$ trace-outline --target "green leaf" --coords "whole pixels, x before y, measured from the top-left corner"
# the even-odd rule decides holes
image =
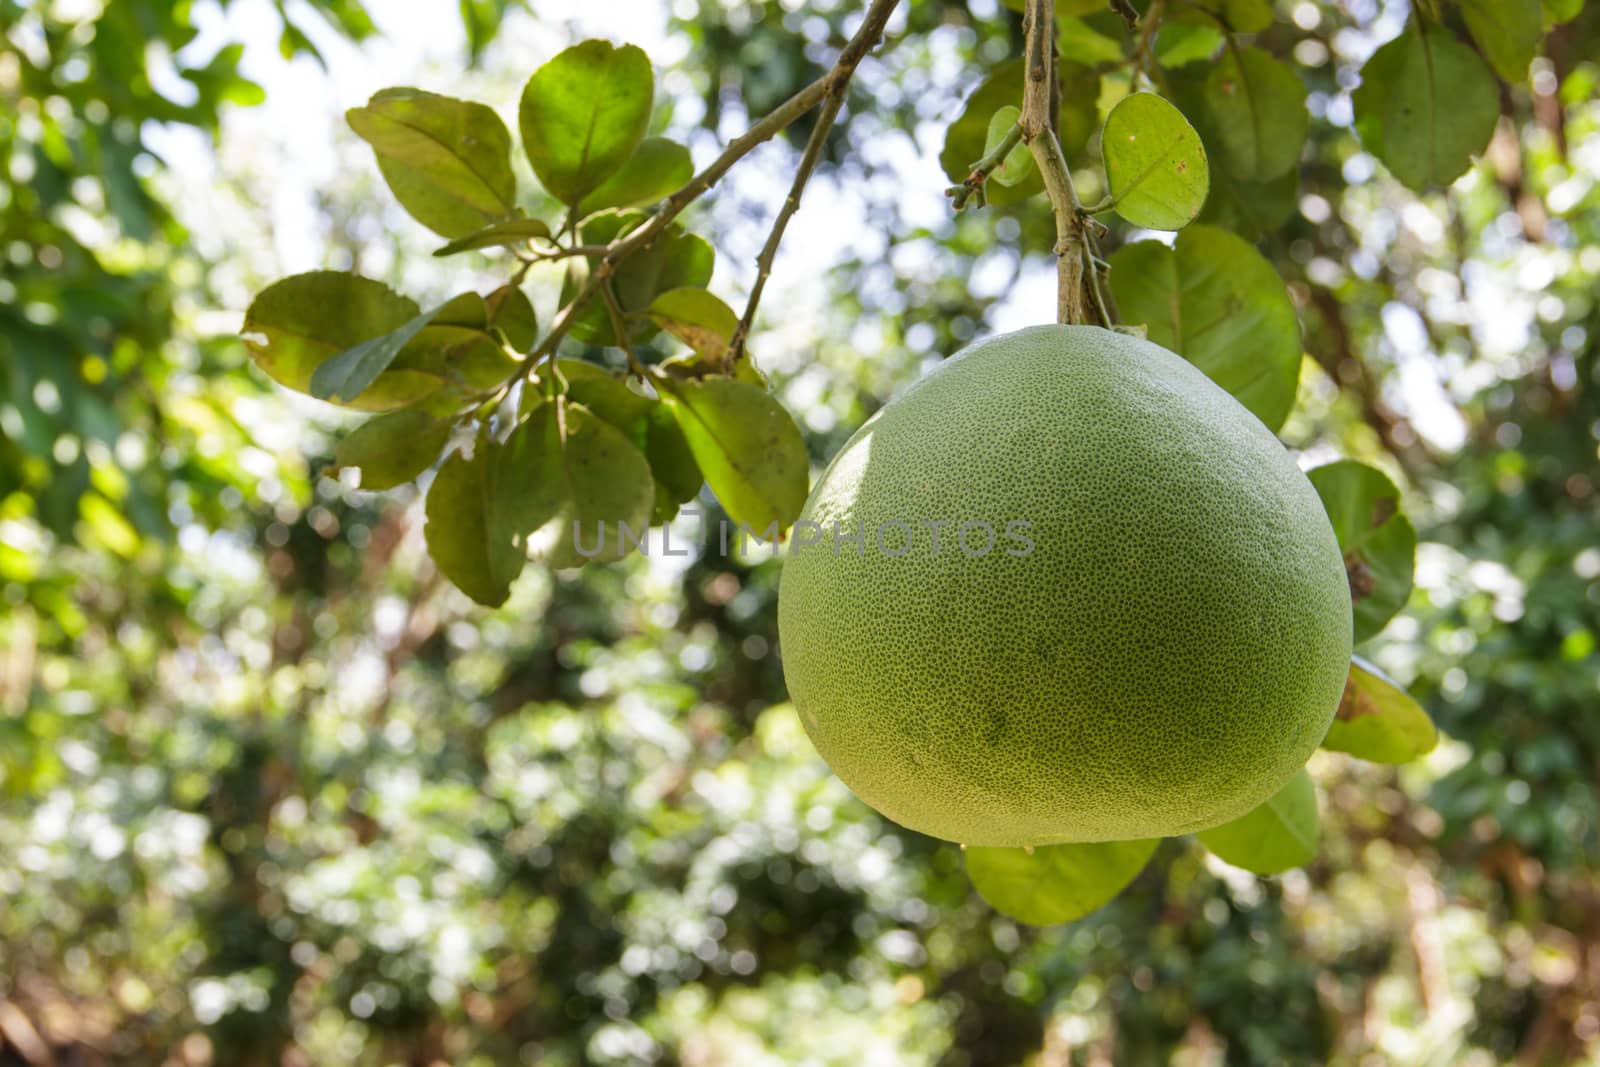
[[[551,194],[567,204],[577,204],[624,166],[644,137],[653,100],[653,75],[649,59],[642,50],[630,44],[617,49],[606,40],[587,40],[564,50],[536,71],[525,87],[518,116],[524,147],[536,177]]]
[[[1001,162],[990,174],[990,179],[1006,186],[1015,186],[1032,174],[1033,163],[1031,154],[1025,145],[1018,141]],[[996,111],[990,120],[983,155],[986,158],[997,149],[1015,127],[1020,116],[1020,109],[1014,106],[1007,106]]]
[[[1030,848],[972,847],[963,850],[967,872],[979,894],[996,910],[1019,921],[1038,926],[1074,921],[1091,913],[1115,898],[1144,869],[1159,843],[1159,839],[1131,841],[1053,845]]]
[[[1057,49],[1061,58],[1090,67],[1122,63],[1126,57],[1126,49],[1122,40],[1101,33],[1080,19],[1057,14]]]
[[[451,421],[422,411],[407,409],[381,415],[364,423],[338,442],[335,449],[336,469],[357,468],[361,471],[361,488],[376,491],[386,490],[411,481],[437,461],[451,434]]]
[[[991,120],[995,112],[1007,106],[1021,106],[1025,62],[1019,58],[999,65],[969,96],[958,119],[948,128],[939,161],[950,182],[961,183],[970,175],[974,164],[983,158]],[[1058,135],[1068,160],[1082,153],[1098,121],[1099,75],[1086,67],[1064,61],[1058,65],[1058,84],[1062,87]],[[1035,170],[1015,186],[991,185],[985,190],[988,204],[998,207],[1019,203],[1043,191],[1043,182]]]
[[[1584,0],[1543,0],[1543,8],[1547,21],[1556,24],[1562,24],[1573,20],[1582,12],[1584,5]]]
[[[1312,469],[1307,475],[1321,497],[1344,557],[1354,605],[1354,638],[1357,643],[1376,635],[1407,602],[1412,588],[1416,533],[1400,509],[1400,492],[1385,474],[1365,464],[1344,460]]]
[[[1230,48],[1213,68],[1204,87],[1203,104],[1206,115],[1204,133],[1211,155],[1221,168],[1246,181],[1269,181],[1296,166],[1309,131],[1306,86],[1290,67],[1258,48]]]
[[[1435,747],[1438,737],[1437,730],[1424,709],[1396,682],[1369,661],[1356,655],[1338,712],[1321,747],[1328,750],[1344,752],[1361,759],[1384,764],[1402,764],[1426,754]]]
[[[1161,65],[1168,68],[1178,68],[1194,62],[1211,59],[1223,45],[1224,34],[1213,25],[1196,25],[1173,22],[1166,22],[1158,30],[1154,46],[1154,55]]]
[[[1518,83],[1527,80],[1530,66],[1536,54],[1543,30],[1543,10],[1540,0],[1460,0],[1467,29],[1475,43],[1497,73],[1508,82]]]
[[[786,411],[764,389],[732,378],[676,379],[656,378],[664,402],[672,412],[704,477],[732,519],[761,531],[775,522],[781,532],[791,525],[802,508],[809,488],[809,461],[803,437]]]
[[[709,242],[673,223],[648,247],[621,261],[611,281],[635,343],[653,336],[658,328],[647,312],[657,295],[678,288],[703,288],[710,280],[714,265],[714,252]],[[639,212],[609,212],[593,216],[584,222],[580,231],[585,244],[603,245],[629,233],[649,217]],[[575,337],[591,344],[608,345],[617,343],[605,305],[596,298],[576,319],[570,333]],[[569,274],[562,295],[563,302],[569,300],[581,286],[581,277],[575,272]],[[588,260],[590,268],[599,260]]]
[[[538,338],[536,313],[525,292],[515,285],[508,284],[493,291],[484,298],[488,326],[501,332],[508,344],[516,351],[526,353],[534,347]]]
[[[362,394],[394,361],[401,351],[445,306],[441,305],[419,314],[389,333],[364,341],[330,358],[318,366],[311,377],[310,390],[314,397],[336,403],[350,403]]]
[[[525,555],[506,524],[497,520],[495,504],[499,494],[494,471],[497,449],[486,430],[478,436],[471,458],[455,453],[445,462],[433,481],[426,500],[424,533],[429,553],[443,575],[476,602],[490,607],[502,605],[509,595],[510,586],[525,565]]]
[[[1237,33],[1254,33],[1267,29],[1273,22],[1272,0],[1195,0],[1194,6],[1221,18],[1230,31]],[[1195,20],[1206,19],[1208,23],[1215,21],[1208,16],[1184,11],[1179,8],[1171,17],[1175,20]]]
[[[469,291],[457,295],[443,305],[413,341],[400,352],[392,366],[397,369],[424,372],[474,392],[490,389],[505,381],[516,367],[516,363],[506,352],[500,335],[490,328],[488,302],[477,293]]]
[[[651,407],[646,433],[646,452],[657,487],[654,521],[658,523],[668,521],[676,514],[679,507],[695,497],[704,483],[704,478],[694,454],[672,411],[662,402]]]
[[[1302,353],[1297,317],[1278,271],[1249,244],[1229,232],[1201,225],[1182,230],[1172,248],[1151,240],[1126,246],[1111,257],[1110,283],[1124,322],[1146,325],[1149,339],[1187,358],[1276,432],[1294,404]]]
[[[1300,177],[1297,169],[1292,168],[1280,177],[1264,183],[1243,182],[1220,170],[1212,171],[1209,196],[1196,221],[1229,230],[1251,241],[1278,230],[1293,214],[1297,206]]]
[[[1195,219],[1209,192],[1209,169],[1199,135],[1176,107],[1153,93],[1139,92],[1126,97],[1110,112],[1103,136],[1103,152],[1108,182],[1117,213],[1132,224],[1158,230],[1179,230]]]
[[[1491,70],[1473,50],[1460,42],[1445,28],[1430,25],[1424,32],[1409,30],[1374,53],[1362,69],[1362,81],[1352,94],[1356,129],[1365,147],[1379,158],[1403,185],[1418,191],[1451,183],[1471,166],[1471,157],[1486,148],[1499,116],[1499,87]]]
[[[402,206],[422,224],[442,236],[453,239],[473,232],[486,224],[512,214],[515,201],[515,180],[510,161],[510,135],[501,119],[487,106],[408,88],[392,88],[376,93],[365,107],[349,109],[347,119],[354,131],[372,146],[385,179]]]
[[[313,375],[323,363],[340,353],[404,327],[419,317],[417,304],[376,281],[345,272],[317,271],[284,278],[261,292],[248,308],[241,332],[254,361],[275,382],[304,393],[311,392]],[[383,374],[350,407],[378,411],[407,406],[439,390],[444,383],[438,375],[411,370],[391,370]]]
[[[662,137],[648,137],[643,140],[622,168],[584,198],[580,208],[580,215],[587,215],[601,210],[647,206],[665,198],[690,180],[694,172],[691,155],[686,147]]]
[[[675,288],[659,294],[651,302],[648,309],[649,315],[660,327],[709,360],[720,361],[725,357],[730,342],[738,326],[739,318],[729,306],[704,288]]]
[[[513,247],[535,239],[549,239],[551,235],[548,225],[539,219],[517,217],[493,223],[450,242],[436,250],[433,255],[437,257],[444,257],[467,251],[495,247]]]
[[[1214,854],[1229,864],[1262,875],[1276,874],[1308,863],[1316,857],[1319,835],[1319,824],[1315,789],[1308,773],[1301,768],[1277,794],[1237,819],[1197,834],[1197,838]]]
[[[654,483],[646,459],[622,432],[579,404],[545,404],[539,405],[509,437],[500,452],[492,511],[498,524],[511,531],[515,541],[530,557],[556,567],[578,566],[590,561],[618,559],[630,545],[620,527],[642,538],[647,530],[655,497]]]

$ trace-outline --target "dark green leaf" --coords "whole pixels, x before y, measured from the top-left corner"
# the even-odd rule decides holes
[[[509,284],[493,291],[484,298],[488,326],[501,332],[513,350],[524,353],[530,351],[537,342],[537,321],[534,309],[527,295],[517,286]]]
[[[1356,128],[1364,145],[1405,185],[1418,191],[1451,183],[1469,168],[1472,156],[1486,148],[1499,116],[1499,88],[1492,72],[1482,59],[1443,27],[1431,26],[1421,33],[1412,28],[1374,53],[1362,69],[1362,81],[1353,94]]]
[[[948,129],[939,161],[950,181],[957,183],[964,181],[984,154],[991,118],[997,110],[1009,106],[1021,106],[1025,63],[1019,58],[997,66],[968,98],[959,117]],[[1061,87],[1061,105],[1058,135],[1069,160],[1082,153],[1099,119],[1096,103],[1099,91],[1099,76],[1091,69],[1064,61],[1058,66],[1058,83]],[[991,185],[986,189],[986,201],[995,207],[1018,203],[1043,191],[1042,180],[1035,171],[1015,186]]]
[[[1061,15],[1058,11],[1057,26],[1057,49],[1062,59],[1092,67],[1123,62],[1126,56],[1125,46],[1122,40],[1102,34],[1081,19]]]
[[[809,462],[803,437],[788,414],[766,390],[732,378],[677,379],[657,378],[663,400],[671,410],[704,477],[733,520],[762,531],[775,522],[781,531],[792,525],[804,503],[809,485]]]
[[[1239,33],[1254,33],[1268,28],[1273,22],[1272,0],[1195,0],[1195,7],[1220,18],[1231,31]],[[1171,16],[1174,20],[1197,21],[1205,20],[1210,25],[1216,21],[1208,15],[1187,11],[1180,7]]]
[[[1240,237],[1212,227],[1192,226],[1181,232],[1172,248],[1151,240],[1126,246],[1111,257],[1110,283],[1124,322],[1147,325],[1149,339],[1187,358],[1273,430],[1279,429],[1294,403],[1302,353],[1297,319],[1281,277],[1270,263]]]
[[[1224,228],[1252,241],[1277,230],[1287,221],[1296,209],[1300,179],[1299,170],[1292,168],[1280,177],[1265,183],[1243,182],[1220,170],[1211,171],[1210,194],[1196,221],[1203,224]]]
[[[1369,661],[1356,655],[1337,715],[1321,747],[1342,752],[1376,763],[1397,764],[1408,762],[1431,751],[1437,743],[1437,730],[1426,712],[1402,687]]]
[[[649,137],[644,139],[621,169],[583,199],[579,214],[586,215],[605,209],[642,207],[660,201],[693,178],[693,163],[688,149],[666,138]]]
[[[696,496],[704,482],[699,465],[682,430],[672,412],[665,404],[658,403],[651,408],[646,433],[646,452],[657,486],[655,513],[652,520],[659,523],[670,520],[680,506]]]
[[[394,88],[374,94],[367,106],[346,112],[350,126],[374,148],[380,168],[394,195],[411,215],[434,232],[448,238],[461,237],[514,212],[515,180],[510,161],[510,135],[501,119],[487,106],[408,88]]]
[[[588,561],[619,559],[630,545],[624,536],[646,534],[655,498],[654,484],[646,459],[621,431],[580,405],[543,403],[506,440],[497,463],[496,494],[491,507],[498,523],[509,530],[529,557],[556,567],[579,566]]]
[[[488,305],[483,296],[469,291],[455,296],[438,310],[414,340],[403,349],[393,363],[394,370],[412,370],[429,374],[472,391],[482,391],[495,387],[508,378],[517,365],[506,351],[499,335],[490,329]]]
[[[496,222],[450,242],[436,250],[433,255],[443,257],[467,251],[495,247],[506,247],[517,246],[534,239],[548,239],[551,235],[548,225],[541,220],[519,217]]]
[[[311,392],[313,375],[322,364],[341,352],[404,327],[418,317],[418,305],[379,282],[343,272],[317,271],[282,279],[261,292],[248,309],[242,329],[248,349],[258,366],[276,382],[301,392]],[[350,406],[373,411],[406,406],[438,390],[445,383],[437,375],[409,370],[392,370],[383,375]]]
[[[1157,61],[1166,68],[1177,68],[1198,61],[1211,59],[1223,45],[1224,37],[1222,32],[1214,26],[1169,22],[1162,25],[1156,36],[1154,51]]]
[[[1540,0],[1460,0],[1468,31],[1480,50],[1498,74],[1507,81],[1517,83],[1527,80],[1530,65],[1537,51],[1543,28],[1543,10]]]
[[[424,533],[429,552],[442,574],[475,601],[488,606],[499,606],[508,598],[510,586],[525,565],[525,555],[506,524],[496,521],[494,503],[499,494],[494,467],[498,448],[485,431],[479,435],[470,458],[456,452],[441,467],[429,490],[425,506],[426,518]]]
[[[361,488],[369,490],[386,490],[411,481],[437,461],[450,436],[451,422],[422,411],[408,409],[383,414],[359,426],[335,445],[336,468],[358,468],[361,472]]]
[[[521,100],[519,118],[524,147],[536,176],[548,191],[566,204],[577,204],[619,170],[633,154],[645,134],[653,98],[653,74],[647,54],[631,44],[618,48],[604,40],[592,39],[566,49],[537,70],[527,84]]]
[[[649,315],[659,326],[709,360],[718,361],[723,359],[740,320],[735,312],[716,296],[701,288],[677,288],[659,294],[649,303]]]
[[[1053,845],[1030,848],[971,847],[963,850],[967,872],[979,894],[998,911],[1021,922],[1036,925],[1049,925],[1077,920],[1108,903],[1145,868],[1160,839],[1133,841]]]
[[[658,328],[647,312],[652,302],[660,293],[679,288],[703,288],[711,279],[715,253],[707,240],[671,224],[650,246],[620,262],[612,283],[635,343],[654,335]],[[648,217],[638,212],[611,212],[595,215],[580,227],[585,244],[605,245],[642,224]],[[596,299],[579,315],[571,330],[574,337],[592,344],[605,345],[617,343],[604,303]],[[570,299],[580,286],[581,278],[570,273],[561,299]]]
[[[1376,635],[1407,602],[1412,588],[1416,537],[1413,527],[1400,510],[1400,493],[1386,475],[1368,465],[1346,460],[1315,468],[1307,474],[1322,499],[1343,553],[1354,604],[1354,637],[1357,643]]]
[[[1240,817],[1195,835],[1211,852],[1229,864],[1263,875],[1276,874],[1308,863],[1316,857],[1319,835],[1319,824],[1315,789],[1308,773],[1302,768],[1276,795]]]
[[[1200,137],[1178,109],[1156,94],[1140,92],[1124,98],[1109,114],[1103,136],[1103,154],[1108,181],[1118,214],[1135,225],[1160,230],[1178,230],[1190,223],[1204,204],[1209,188],[1209,169]]]
[[[1203,132],[1213,158],[1224,170],[1245,181],[1269,181],[1296,166],[1309,130],[1309,113],[1306,106],[1307,90],[1292,68],[1257,48],[1229,48],[1212,70],[1205,85],[1203,101],[1206,115]]]

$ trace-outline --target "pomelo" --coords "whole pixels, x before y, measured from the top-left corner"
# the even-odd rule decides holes
[[[1153,343],[1094,327],[1046,325],[976,343],[946,362],[872,417],[843,448],[816,485],[793,531],[780,586],[780,642],[789,693],[815,746],[843,781],[867,803],[906,827],[963,844],[1003,846],[1148,838],[1193,832],[1233,819],[1275,794],[1310,757],[1336,712],[1350,664],[1353,614],[1341,552],[1317,494],[1271,431],[1193,365]]]

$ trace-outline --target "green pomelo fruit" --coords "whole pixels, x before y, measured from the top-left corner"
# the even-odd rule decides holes
[[[794,529],[781,581],[779,619],[784,670],[792,698],[819,753],[860,798],[903,826],[967,845],[1014,846],[1172,836],[1225,823],[1277,793],[1324,737],[1339,702],[1352,656],[1352,608],[1342,556],[1318,495],[1273,434],[1193,365],[1153,343],[1094,327],[1047,326],[973,344],[867,421],[824,472]]]

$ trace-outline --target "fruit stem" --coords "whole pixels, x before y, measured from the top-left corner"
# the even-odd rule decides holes
[[[1085,267],[1089,262],[1084,214],[1052,120],[1056,93],[1054,0],[1027,0],[1024,19],[1026,44],[1024,97],[1019,126],[1044,182],[1056,221],[1057,239],[1054,250],[1058,259],[1057,322],[1079,326],[1104,315],[1088,295]]]

